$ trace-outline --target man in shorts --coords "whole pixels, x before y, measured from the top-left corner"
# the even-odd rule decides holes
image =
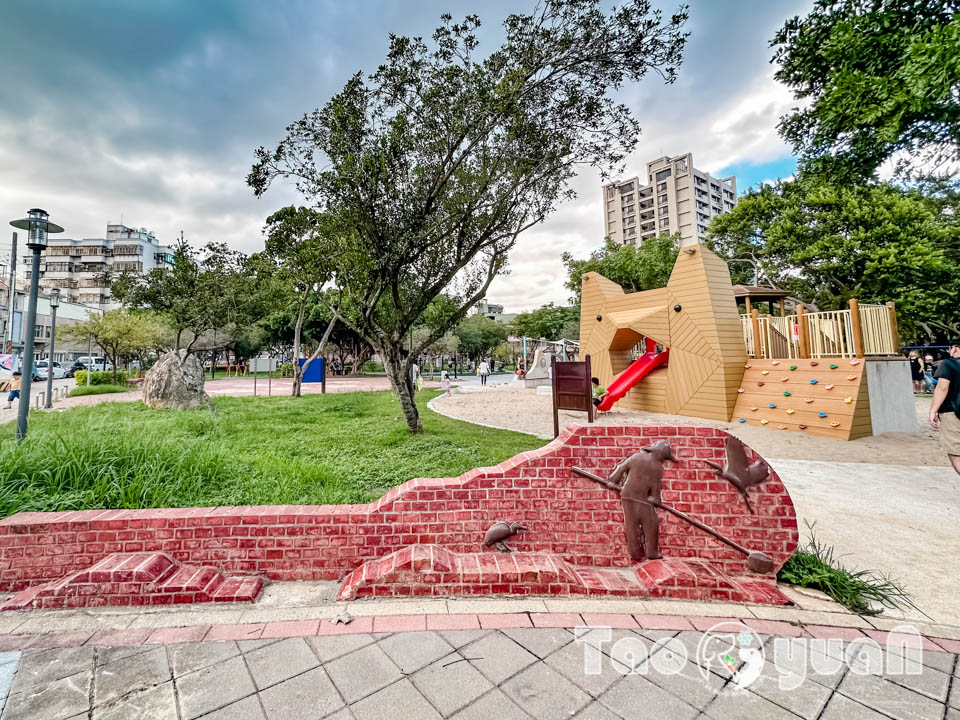
[[[22,376],[20,372],[18,371],[13,373],[12,379],[10,383],[9,393],[7,399],[6,409],[10,409],[12,407],[12,403],[15,399],[19,401],[20,397]]]
[[[941,447],[946,453],[955,471],[960,475],[960,338],[950,342],[949,357],[940,362],[935,374],[937,381],[931,405],[929,420],[932,427],[939,430],[939,438]]]

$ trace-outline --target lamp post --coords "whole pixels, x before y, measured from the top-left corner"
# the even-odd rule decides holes
[[[24,360],[21,364],[22,378],[21,396],[18,407],[17,430],[17,439],[20,443],[26,437],[33,375],[33,361],[37,303],[39,284],[40,251],[46,248],[48,233],[63,233],[63,228],[49,221],[49,214],[44,210],[35,208],[28,211],[28,217],[10,222],[11,226],[28,231],[27,246],[32,252],[32,266],[30,290],[26,321],[24,325],[25,340],[23,356]]]
[[[51,309],[51,334],[48,358],[48,372],[45,405],[45,409],[52,409],[52,399],[54,372],[55,337],[56,327],[56,315],[59,304],[60,291],[58,287],[50,290],[49,304]]]

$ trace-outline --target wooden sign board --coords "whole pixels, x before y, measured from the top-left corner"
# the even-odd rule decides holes
[[[559,435],[559,410],[566,410],[583,411],[587,413],[589,424],[594,421],[592,397],[590,356],[586,355],[584,361],[558,361],[554,355],[551,364],[554,430],[555,437]]]

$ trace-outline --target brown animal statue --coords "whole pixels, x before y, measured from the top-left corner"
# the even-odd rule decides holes
[[[675,461],[669,441],[661,440],[627,458],[617,465],[607,480],[610,484],[619,487],[625,522],[625,534],[630,557],[635,561],[658,559],[662,557],[659,551],[659,521],[653,505],[660,505],[664,461]]]
[[[508,553],[513,551],[505,542],[505,541],[519,532],[529,529],[516,522],[510,523],[499,521],[492,524],[485,534],[484,543],[486,547],[496,546],[499,551]]]
[[[725,442],[726,456],[722,468],[719,464],[709,461],[703,461],[715,470],[717,475],[727,480],[736,487],[743,498],[749,511],[753,514],[756,514],[749,500],[747,492],[748,488],[758,485],[767,479],[770,473],[769,465],[761,459],[749,465],[743,444],[736,437],[728,436]]]

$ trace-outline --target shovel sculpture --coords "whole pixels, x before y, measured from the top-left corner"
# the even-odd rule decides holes
[[[746,557],[748,567],[752,572],[761,573],[769,573],[773,568],[774,564],[772,559],[764,553],[757,551],[751,551],[723,535],[714,529],[676,509],[659,501],[650,499],[646,501],[628,498],[632,502],[640,503],[664,510],[706,533],[740,553]],[[610,489],[620,493],[621,486],[581,468],[573,467],[572,471],[577,474]]]

